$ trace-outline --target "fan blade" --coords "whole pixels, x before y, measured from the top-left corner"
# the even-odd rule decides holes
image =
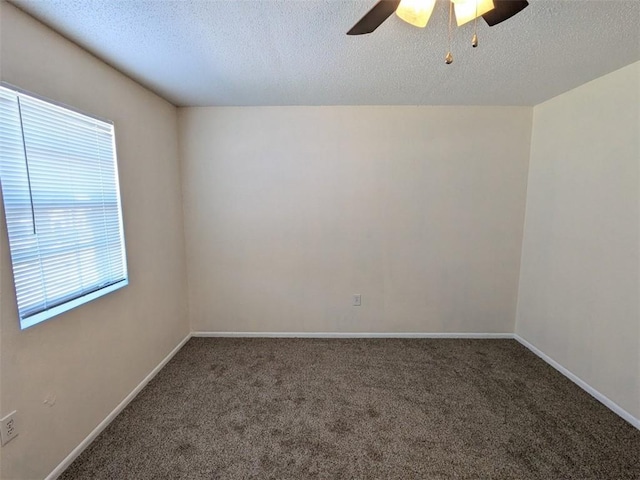
[[[510,18],[518,13],[528,6],[528,1],[524,0],[494,0],[494,9],[482,15],[484,19],[489,26],[494,26]]]
[[[389,16],[395,12],[401,0],[380,0],[375,6],[360,19],[347,33],[347,35],[358,35],[371,33],[383,23]]]

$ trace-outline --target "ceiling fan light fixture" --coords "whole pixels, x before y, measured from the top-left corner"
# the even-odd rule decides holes
[[[416,27],[424,28],[427,24],[430,18],[434,8],[436,0],[401,0],[401,1],[396,11],[396,15],[404,21]]]
[[[452,0],[454,6],[456,21],[458,26],[463,25],[476,18],[494,9],[495,7],[493,0]]]

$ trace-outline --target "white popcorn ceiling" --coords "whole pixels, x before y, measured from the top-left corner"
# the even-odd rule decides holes
[[[433,16],[425,29],[414,28],[393,15],[371,35],[347,36],[345,32],[369,10],[377,0],[239,0],[233,1],[177,0],[13,0],[12,3],[178,106],[263,105],[534,105],[640,59],[640,0],[530,0],[530,6],[508,21],[491,28],[482,20],[478,21],[479,48],[470,47],[474,22],[454,29],[453,64],[446,66],[448,2],[438,0]]]

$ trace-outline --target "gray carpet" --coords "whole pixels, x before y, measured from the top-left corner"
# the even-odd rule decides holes
[[[514,340],[296,339],[217,339],[192,338],[161,372],[67,470],[61,479],[233,479],[256,478],[291,479],[321,478],[334,479],[369,478],[392,479],[640,479],[640,433]]]

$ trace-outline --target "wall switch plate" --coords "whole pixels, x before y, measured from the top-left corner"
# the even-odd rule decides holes
[[[353,297],[353,301],[352,305],[355,306],[361,306],[361,294],[354,294]]]
[[[3,446],[17,436],[18,432],[16,420],[16,416],[17,412],[13,411],[8,415],[3,418],[0,422],[0,433],[1,445]]]

